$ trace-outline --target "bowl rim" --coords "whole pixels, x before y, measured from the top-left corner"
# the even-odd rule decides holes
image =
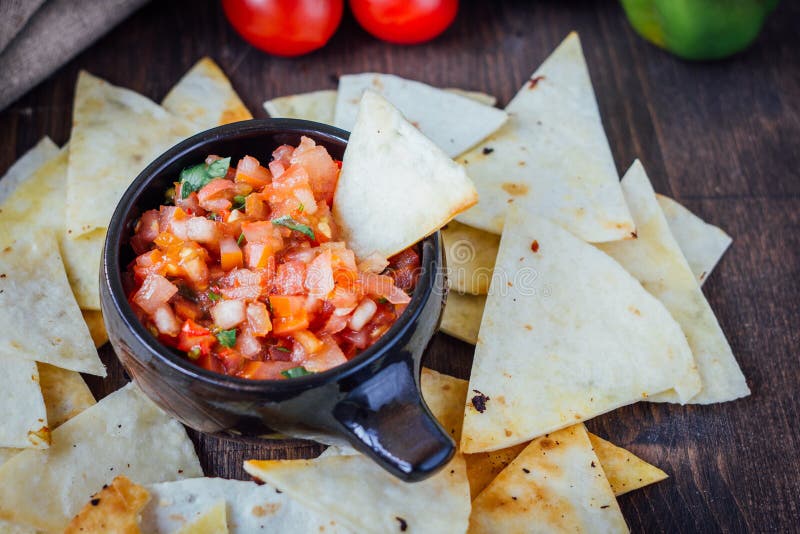
[[[441,239],[438,231],[421,240],[421,269],[417,283],[408,306],[385,334],[374,344],[345,363],[322,372],[290,379],[250,379],[237,377],[204,369],[176,353],[153,336],[137,318],[126,297],[122,282],[122,269],[119,265],[126,220],[153,179],[167,168],[199,147],[232,138],[282,134],[312,135],[332,143],[341,143],[346,147],[350,132],[326,124],[297,119],[252,119],[215,127],[196,134],[176,144],[157,157],[140,172],[123,194],[110,221],[105,239],[101,267],[101,283],[107,291],[115,311],[127,329],[151,355],[177,372],[212,386],[256,394],[270,392],[278,393],[309,389],[351,376],[365,368],[387,351],[414,325],[435,289],[437,259]],[[134,358],[141,359],[135,350],[131,350]]]

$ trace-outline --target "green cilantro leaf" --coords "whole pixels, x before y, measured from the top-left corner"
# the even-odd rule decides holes
[[[234,346],[236,342],[236,329],[231,329],[229,330],[221,330],[218,332],[216,334],[217,339],[220,344],[228,348],[230,348]]]
[[[282,375],[287,378],[295,378],[310,375],[315,373],[309,371],[302,366],[292,368],[281,372]]]
[[[304,210],[304,204],[301,202],[296,210],[300,213],[302,213]]]
[[[215,161],[208,165],[207,170],[208,175],[214,178],[219,178],[224,177],[227,173],[230,166],[231,157],[227,157]]]
[[[244,241],[245,237],[243,233],[241,233],[237,240],[237,245],[241,246],[242,242]]]
[[[278,345],[275,349],[282,352],[291,352],[288,348],[279,346]]]
[[[215,302],[220,300],[221,299],[221,295],[211,290],[210,289],[207,293],[208,298],[212,301]]]
[[[283,226],[292,230],[300,232],[304,234],[313,240],[316,240],[314,232],[309,226],[299,223],[290,216],[285,214],[284,216],[274,219],[271,222],[275,225]]]
[[[196,360],[200,357],[201,350],[199,346],[194,346],[191,350],[187,352],[187,356],[192,360]]]
[[[246,196],[241,195],[237,195],[233,197],[233,202],[232,209],[237,210],[239,210],[245,207],[246,200]]]
[[[181,194],[181,198],[185,199],[193,192],[199,191],[203,187],[211,181],[212,177],[208,172],[205,164],[202,163],[197,165],[183,169],[180,174]]]

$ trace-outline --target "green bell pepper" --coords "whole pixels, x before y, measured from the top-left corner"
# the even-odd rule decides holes
[[[742,50],[751,44],[758,35],[767,16],[777,5],[779,0],[620,0],[630,22],[637,33],[649,41],[685,59],[694,60],[707,60],[724,58]]]

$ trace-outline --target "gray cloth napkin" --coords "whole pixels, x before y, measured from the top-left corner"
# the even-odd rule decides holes
[[[0,111],[41,81],[148,1],[144,0],[0,0]]]

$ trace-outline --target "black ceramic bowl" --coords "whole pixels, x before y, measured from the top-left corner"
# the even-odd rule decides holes
[[[185,357],[158,342],[137,319],[127,301],[120,275],[135,256],[128,242],[140,213],[158,207],[180,171],[212,154],[230,155],[234,161],[247,154],[266,162],[274,148],[282,144],[297,145],[304,134],[323,146],[336,158],[342,159],[349,134],[336,128],[308,121],[280,119],[243,121],[205,131],[173,147],[148,166],[132,183],[117,207],[108,229],[101,271],[101,303],[109,337],[123,366],[147,395],[163,409],[190,427],[207,433],[259,436],[276,431],[294,436],[348,442],[402,480],[418,481],[436,472],[454,455],[454,443],[433,417],[419,394],[420,360],[438,324],[443,303],[442,256],[439,234],[432,235],[421,243],[421,272],[412,299],[404,313],[378,342],[343,365],[318,374],[286,380],[249,380],[215,373],[196,366]]]

